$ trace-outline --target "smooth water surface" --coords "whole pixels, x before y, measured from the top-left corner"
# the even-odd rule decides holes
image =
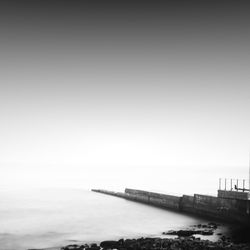
[[[1,205],[0,210],[0,250],[39,248],[60,246],[74,242],[96,242],[108,239],[118,239],[124,237],[157,236],[166,230],[184,228],[199,223],[207,222],[193,217],[189,217],[181,214],[114,197],[79,189],[37,189],[26,191],[1,191],[0,194]]]

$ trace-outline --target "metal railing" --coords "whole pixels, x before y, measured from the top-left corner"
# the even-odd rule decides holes
[[[220,178],[219,181],[219,190],[235,191],[246,192],[250,192],[249,181],[250,180],[244,179],[234,179]]]

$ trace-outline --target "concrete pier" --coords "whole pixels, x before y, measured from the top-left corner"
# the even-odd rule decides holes
[[[218,190],[218,197],[198,194],[195,194],[192,196],[185,195],[181,196],[176,196],[133,189],[126,188],[124,193],[122,192],[116,192],[98,189],[92,189],[92,191],[122,198],[155,206],[176,211],[180,212],[189,213],[221,220],[234,223],[242,224],[250,226],[250,216],[249,211],[250,205],[250,201],[246,195],[246,193],[243,194],[237,191],[238,195],[230,192],[234,191],[226,191]]]

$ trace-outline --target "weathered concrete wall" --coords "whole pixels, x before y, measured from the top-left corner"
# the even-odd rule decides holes
[[[179,207],[180,211],[190,212],[193,213],[194,211],[194,196],[185,195],[184,194],[181,198]]]
[[[248,208],[249,204],[250,206],[250,201],[246,200],[233,199],[216,197],[204,195],[195,194],[194,197],[194,209],[197,214],[203,215],[207,215],[215,218],[224,219],[228,221],[237,222],[247,224],[249,224],[250,220],[250,219]]]
[[[245,200],[226,198],[217,197],[205,195],[196,194],[193,196],[183,195],[182,197],[163,194],[132,189],[126,189],[124,193],[117,192],[119,193],[103,190],[91,190],[93,191],[127,199],[144,203],[177,211],[191,213],[198,215],[215,218],[216,219],[223,219],[230,222],[235,222],[250,225],[250,217],[249,213],[250,207],[250,200]]]
[[[128,195],[129,198],[133,200],[138,201],[145,203],[149,203],[149,192],[139,190],[129,189],[125,189],[125,194]]]
[[[160,193],[148,192],[139,190],[129,189],[125,189],[125,192],[129,197],[133,197],[133,199],[139,201],[153,205],[166,208],[178,210],[179,208],[180,197],[176,196],[161,194]]]
[[[250,196],[249,192],[245,192],[231,191],[222,190],[218,190],[218,197],[221,198],[229,198],[233,199],[248,200],[250,197]]]
[[[203,214],[209,216],[213,216],[217,217],[218,211],[218,202],[217,197],[204,195],[195,194],[194,197],[194,211],[198,214]]]
[[[123,198],[128,198],[126,194],[121,192],[116,192],[100,189],[92,189],[91,191],[95,192],[109,195],[118,197]]]

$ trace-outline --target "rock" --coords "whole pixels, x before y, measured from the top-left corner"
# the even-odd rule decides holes
[[[200,229],[198,230],[196,229],[180,230],[177,231],[171,230],[167,232],[163,232],[164,235],[177,235],[179,237],[189,237],[193,235],[207,235],[205,236],[213,235],[214,231],[215,230],[210,228],[212,227],[206,225],[202,225],[200,224],[196,226]]]
[[[126,239],[124,242],[124,246],[127,247],[131,247],[133,246],[138,242],[134,239]]]
[[[202,233],[200,234],[205,235],[213,235],[213,231],[211,230],[205,230],[200,232]]]
[[[179,230],[178,232],[177,230],[177,235],[180,237],[188,237],[193,235],[194,233],[195,235],[195,231],[191,230]]]
[[[128,239],[122,239],[118,241],[102,241],[99,247],[97,244],[83,245],[79,246],[75,244],[66,246],[62,250],[100,250],[102,246],[104,250],[108,249],[129,250],[210,250],[250,250],[250,245],[247,243],[238,244],[232,243],[228,237],[222,237],[222,241],[214,242],[207,240],[203,240],[199,238],[196,238],[192,235],[188,237],[186,236],[198,231],[204,234],[211,234],[212,230],[207,229],[205,230],[201,229],[199,230],[188,230],[170,231],[171,234],[175,233],[181,236],[177,238],[150,238]]]
[[[90,250],[100,250],[101,247],[97,246],[95,247],[93,246],[92,248],[92,246],[88,248],[83,248],[81,249]]]
[[[208,225],[211,227],[216,228],[220,225],[217,223],[213,222],[209,222]]]
[[[163,232],[164,235],[177,235],[177,231],[171,230],[170,230],[166,232]]]
[[[121,247],[124,243],[124,239],[119,239],[121,240],[118,240],[119,245],[121,245]]]
[[[221,238],[222,241],[226,241],[226,236],[223,235]]]
[[[84,248],[80,248],[82,247],[76,244],[71,244],[73,245],[69,245],[60,249],[65,250],[81,250]]]
[[[213,231],[211,230],[182,230],[176,231],[172,230],[170,231],[162,233],[165,235],[177,235],[179,237],[189,237],[196,234],[205,235],[213,235]]]
[[[119,247],[119,242],[117,241],[102,241],[100,245],[100,247],[104,248],[105,249],[115,249]]]

